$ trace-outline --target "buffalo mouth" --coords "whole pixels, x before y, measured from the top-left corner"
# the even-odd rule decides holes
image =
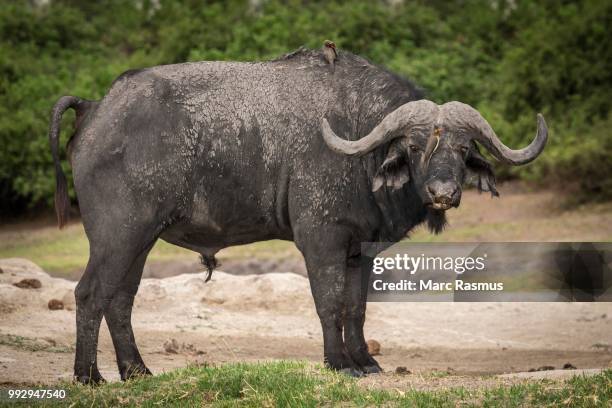
[[[436,202],[434,203],[430,203],[429,206],[434,209],[436,210],[440,210],[444,211],[449,209],[453,206],[449,203],[446,203]]]
[[[430,201],[425,203],[425,206],[429,209],[431,209],[439,211],[444,211],[448,210],[452,208],[456,208],[459,206],[459,202],[453,202],[449,200],[448,201],[444,200],[445,201]]]

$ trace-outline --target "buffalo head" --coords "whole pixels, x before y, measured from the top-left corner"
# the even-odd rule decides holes
[[[520,150],[512,150],[502,143],[486,120],[471,106],[458,102],[451,102],[439,105],[427,100],[419,100],[404,104],[386,116],[367,136],[355,141],[343,140],[333,132],[326,119],[321,120],[324,140],[333,151],[350,156],[363,155],[388,142],[386,156],[371,183],[374,192],[384,185],[394,190],[399,189],[409,181],[413,184],[425,205],[433,210],[442,211],[459,205],[461,197],[461,186],[469,175],[473,176],[480,191],[486,191],[498,196],[495,185],[495,178],[491,164],[479,153],[478,142],[500,161],[514,165],[520,165],[532,161],[542,152],[547,140],[547,128],[543,115],[537,114],[537,135],[530,145]]]

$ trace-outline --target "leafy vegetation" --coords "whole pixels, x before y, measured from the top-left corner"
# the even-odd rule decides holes
[[[113,382],[95,388],[68,383],[57,386],[67,390],[67,400],[44,401],[41,406],[149,406],[239,406],[252,407],[273,406],[277,407],[354,406],[404,406],[408,407],[473,406],[508,407],[515,406],[581,406],[590,407],[607,406],[612,400],[612,369],[590,377],[576,376],[565,382],[542,381],[521,383],[508,387],[499,386],[491,389],[469,389],[461,387],[438,391],[395,390],[383,390],[361,387],[359,381],[304,362],[279,361],[253,364],[231,364],[219,366],[194,366],[152,377],[142,378],[123,383]]]
[[[50,153],[46,135],[50,108],[61,95],[70,94],[89,99],[101,98],[115,77],[127,69],[196,60],[262,60],[277,56],[302,45],[318,49],[325,38],[333,39],[338,46],[362,55],[416,81],[427,90],[429,98],[437,101],[460,100],[479,108],[508,145],[521,147],[534,133],[536,111],[544,112],[551,128],[551,143],[543,157],[530,166],[519,168],[501,168],[501,176],[555,182],[565,187],[576,186],[582,198],[612,198],[612,138],[610,112],[612,81],[612,3],[595,0],[571,1],[500,0],[440,1],[276,1],[116,0],[94,1],[64,0],[36,1],[3,0],[0,13],[0,211],[9,214],[29,206],[50,206],[54,186]],[[67,142],[74,117],[72,113],[65,115],[61,142]]]

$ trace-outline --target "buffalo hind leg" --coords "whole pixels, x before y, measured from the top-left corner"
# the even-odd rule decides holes
[[[88,231],[88,236],[90,243],[90,258],[84,274],[75,289],[77,334],[74,373],[75,380],[85,384],[96,384],[104,381],[97,368],[97,349],[99,330],[102,317],[111,304],[114,297],[132,266],[145,249],[151,246],[151,233],[133,225],[129,228],[121,227],[115,230],[110,229]],[[110,225],[100,220],[99,225]],[[120,222],[113,225],[122,225]]]
[[[305,258],[311,288],[317,312],[322,326],[324,345],[324,359],[326,366],[353,376],[362,376],[363,374],[359,367],[350,357],[344,345],[342,334],[345,282],[346,260],[346,245],[341,244],[346,241],[342,235],[338,236],[338,232],[330,231],[324,231],[328,233],[320,233],[313,236],[303,237],[298,244]]]
[[[96,269],[96,260],[90,258],[86,269],[75,290],[77,338],[74,369],[74,377],[76,381],[85,384],[97,384],[105,381],[97,368],[97,346],[99,330],[103,314],[104,304],[102,298],[96,295],[100,290],[100,282],[94,271]]]
[[[358,265],[351,265],[347,268],[346,281],[346,291],[344,329],[344,341],[351,358],[360,366],[362,371],[367,374],[380,373],[382,370],[379,364],[369,353],[364,334],[364,328],[368,286],[370,275],[368,268],[362,268]]]
[[[132,309],[135,295],[137,293],[146,259],[151,247],[149,247],[139,256],[130,269],[110,303],[109,307],[105,310],[104,314],[112,339],[116,354],[117,364],[122,382],[134,377],[152,374],[143,361],[136,344],[131,322]]]

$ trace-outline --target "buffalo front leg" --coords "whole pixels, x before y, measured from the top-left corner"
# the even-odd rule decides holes
[[[324,345],[324,359],[326,366],[353,376],[359,376],[363,375],[358,366],[350,357],[344,345],[342,334],[344,303],[345,279],[347,250],[344,237],[333,231],[325,231],[308,237],[304,237],[298,245],[304,254],[311,288],[317,312],[322,326]]]
[[[147,255],[151,248],[147,248],[139,257],[132,266],[120,286],[117,292],[110,303],[109,307],[105,309],[104,316],[109,328],[116,354],[117,363],[121,379],[124,381],[137,376],[146,375],[151,375],[150,371],[145,365],[137,347],[132,327],[131,320],[132,310],[134,299],[138,289]]]
[[[377,361],[369,354],[367,345],[364,334],[364,328],[368,287],[370,276],[370,269],[367,264],[363,267],[351,264],[347,269],[346,278],[346,295],[345,308],[344,331],[344,341],[350,356],[361,368],[365,374],[378,373],[382,371]]]

